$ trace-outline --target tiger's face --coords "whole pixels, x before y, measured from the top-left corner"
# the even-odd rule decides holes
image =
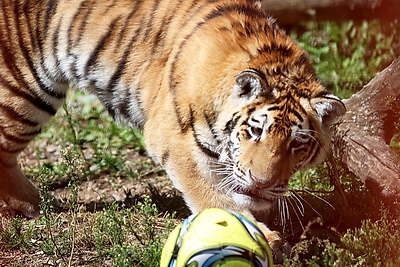
[[[292,174],[299,169],[317,164],[322,160],[329,149],[330,138],[329,127],[333,118],[345,112],[345,107],[339,99],[325,91],[318,81],[306,80],[297,83],[293,82],[291,90],[280,87],[281,82],[274,82],[274,78],[269,79],[262,71],[254,69],[248,69],[236,76],[236,83],[231,98],[233,105],[237,107],[230,120],[226,122],[224,131],[228,135],[226,145],[226,158],[222,160],[229,174],[220,181],[219,188],[226,191],[237,205],[255,211],[269,208],[273,200],[282,196],[288,189],[288,183]]]

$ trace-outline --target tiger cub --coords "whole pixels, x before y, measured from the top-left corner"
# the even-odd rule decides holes
[[[288,37],[262,9],[258,1],[244,0],[130,0],[108,1],[84,0],[67,1],[59,0],[1,0],[0,5],[0,197],[14,209],[29,217],[39,216],[39,195],[37,190],[18,168],[17,156],[40,131],[44,125],[63,103],[69,83],[96,94],[116,121],[142,129],[149,154],[163,166],[176,187],[182,192],[188,206],[194,213],[211,206],[248,213],[268,209],[274,201],[286,192],[291,175],[297,170],[320,162],[329,149],[330,125],[335,118],[345,112],[345,107],[339,99],[326,91],[317,78],[308,55]]]

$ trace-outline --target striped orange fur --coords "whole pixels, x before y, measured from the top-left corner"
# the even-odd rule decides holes
[[[36,189],[17,167],[17,156],[35,136],[62,104],[69,84],[96,94],[116,121],[143,129],[145,141],[149,152],[165,169],[193,212],[209,207],[218,207],[250,213],[269,208],[274,199],[281,197],[287,189],[290,176],[297,170],[320,162],[328,149],[330,139],[329,126],[333,119],[345,112],[344,106],[338,98],[328,93],[317,79],[308,55],[291,40],[260,7],[258,1],[234,0],[120,0],[107,1],[85,0],[66,1],[58,0],[1,0],[0,5],[0,196],[13,208],[30,217],[39,215],[39,196]]]

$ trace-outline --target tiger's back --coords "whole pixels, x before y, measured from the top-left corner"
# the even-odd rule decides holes
[[[329,147],[331,122],[346,110],[338,98],[328,93],[318,80],[307,54],[295,44],[262,10],[258,1],[244,0],[156,1],[101,1],[89,0],[71,1],[46,0],[39,1],[5,0],[0,3],[0,195],[15,209],[21,211],[27,216],[38,215],[39,197],[36,190],[17,167],[16,156],[41,129],[62,103],[69,83],[95,93],[117,121],[142,128],[149,153],[162,164],[178,189],[182,191],[188,205],[194,212],[209,207],[225,208],[249,213],[269,208],[272,202],[286,192],[289,178],[295,170],[318,163],[325,155]]]

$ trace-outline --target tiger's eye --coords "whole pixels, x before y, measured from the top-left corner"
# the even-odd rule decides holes
[[[262,135],[263,131],[263,129],[258,127],[251,127],[251,131],[252,135],[259,137]]]
[[[256,128],[252,128],[255,135],[262,135],[262,128],[254,127]]]

